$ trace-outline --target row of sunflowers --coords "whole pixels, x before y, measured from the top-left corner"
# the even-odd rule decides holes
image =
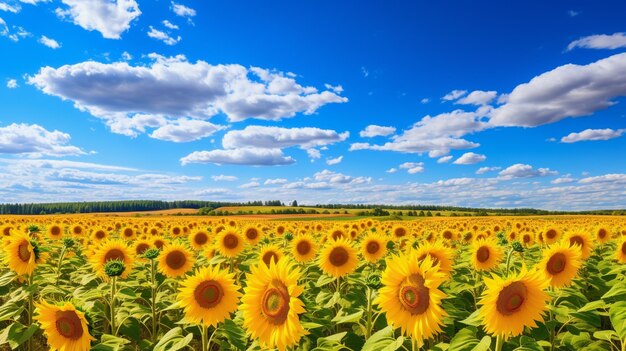
[[[2,240],[0,275],[0,349],[80,351],[85,350],[352,350],[626,350],[626,218],[605,216],[432,218],[409,221],[305,221],[188,217],[103,217],[84,215],[76,216],[0,216],[0,236]]]

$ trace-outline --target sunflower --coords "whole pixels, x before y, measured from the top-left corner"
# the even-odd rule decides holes
[[[132,240],[135,238],[136,234],[135,230],[131,227],[126,227],[121,231],[120,236],[120,237],[126,240]]]
[[[258,228],[255,226],[247,226],[243,231],[243,233],[247,242],[254,246],[260,241],[263,236],[263,232]]]
[[[504,254],[502,248],[496,244],[493,240],[486,239],[484,240],[475,240],[472,246],[472,258],[471,256],[472,263],[476,270],[481,271],[487,271],[495,268],[502,261]]]
[[[408,231],[406,227],[399,225],[397,225],[392,228],[391,233],[392,237],[397,240],[405,238],[408,234]]]
[[[610,231],[603,227],[599,227],[596,231],[597,240],[602,244],[606,243],[607,242],[611,239]]]
[[[71,234],[76,236],[80,236],[84,234],[84,229],[81,225],[77,224],[78,225],[74,225],[71,229]]]
[[[346,233],[342,228],[336,227],[338,228],[334,228],[328,232],[327,237],[328,240],[333,241],[341,239],[344,239],[350,237]]]
[[[548,249],[544,250],[543,257],[538,266],[552,287],[558,288],[566,286],[570,284],[572,279],[576,276],[577,272],[581,265],[581,251],[574,247],[570,246],[568,242],[562,242],[561,244],[555,245]]]
[[[581,251],[581,259],[585,260],[590,257],[592,252],[593,246],[592,240],[589,234],[585,232],[579,233],[571,233],[567,235],[566,239],[569,243],[570,246],[578,246]]]
[[[142,257],[142,256],[146,250],[147,250],[152,247],[151,246],[150,242],[146,240],[140,240],[136,242],[135,242],[133,246],[135,251],[135,255],[138,257]]]
[[[550,298],[544,290],[549,283],[539,270],[528,271],[524,266],[521,271],[516,275],[503,279],[495,275],[490,278],[484,277],[486,288],[479,303],[480,307],[479,314],[482,319],[486,331],[493,335],[501,335],[505,337],[521,335],[525,327],[536,327],[536,322],[542,320],[547,307],[546,302]]]
[[[209,242],[209,235],[206,231],[200,230],[199,231],[193,232],[189,235],[188,240],[194,250],[200,250],[204,248]]]
[[[407,253],[402,253],[387,259],[387,267],[381,277],[382,288],[374,301],[386,315],[387,320],[395,327],[400,327],[402,333],[415,339],[421,341],[441,332],[442,318],[447,316],[441,305],[441,301],[447,296],[438,288],[445,278],[443,273],[439,271],[430,257],[419,261],[416,250],[411,250]]]
[[[48,227],[47,234],[50,239],[54,240],[58,240],[62,238],[64,233],[63,234],[63,229],[60,225],[56,224],[55,224]]]
[[[34,319],[39,322],[46,336],[51,351],[86,351],[90,350],[90,342],[95,339],[89,334],[88,323],[83,312],[77,310],[71,303],[67,302],[61,306],[56,306],[43,301],[35,305],[36,306]]]
[[[108,261],[117,260],[121,261],[125,264],[125,269],[122,275],[122,278],[126,278],[130,273],[134,260],[134,256],[131,250],[124,241],[112,239],[114,240],[108,239],[110,240],[103,241],[95,250],[89,259],[92,265],[98,274],[102,277],[106,277],[106,274],[104,270],[105,265]]]
[[[244,291],[240,308],[243,314],[243,326],[253,339],[258,339],[262,348],[277,348],[281,351],[285,350],[289,347],[296,345],[302,336],[308,334],[299,321],[299,315],[305,313],[304,304],[299,298],[305,288],[297,284],[301,274],[299,269],[293,266],[291,261],[284,259],[277,263],[271,262],[269,266],[262,264],[251,267],[250,273],[246,274],[246,280],[248,284]]]
[[[352,247],[347,239],[343,238],[335,241],[330,241],[321,251],[318,260],[318,264],[323,272],[336,278],[339,278],[353,272],[357,268],[358,260],[356,250]]]
[[[422,260],[429,256],[432,258],[434,265],[439,265],[439,270],[448,276],[452,270],[454,251],[451,249],[443,245],[443,243],[439,241],[435,241],[433,242],[427,242],[420,246],[417,250],[417,254],[418,260]]]
[[[379,234],[371,233],[366,236],[361,243],[361,252],[364,258],[368,261],[372,263],[378,262],[381,258],[385,256],[387,252],[386,242]]]
[[[15,231],[11,236],[9,242],[5,244],[4,249],[6,254],[5,259],[10,269],[17,273],[19,275],[28,275],[32,274],[36,267],[39,257],[39,251],[38,247],[34,246],[28,234]]]
[[[179,305],[184,308],[185,320],[190,323],[199,324],[206,326],[215,326],[219,323],[230,317],[230,314],[236,311],[239,299],[241,295],[239,288],[235,283],[234,274],[220,270],[218,265],[211,267],[203,267],[196,270],[195,274],[187,277],[180,285],[178,297]]]
[[[553,227],[549,227],[544,232],[542,237],[545,243],[549,245],[555,243],[560,240],[560,235],[561,235],[557,228]]]
[[[237,256],[244,248],[244,240],[242,236],[236,231],[231,229],[227,229],[222,231],[217,235],[216,242],[217,247],[219,251],[223,256],[231,258]]]
[[[158,261],[158,266],[160,271],[167,276],[173,278],[181,276],[191,270],[195,261],[194,255],[182,245],[177,243],[172,243],[164,247],[163,251],[159,254]]]
[[[100,242],[104,240],[109,236],[104,228],[97,228],[91,235],[95,242]]]
[[[259,256],[260,260],[266,264],[266,265],[270,265],[271,260],[272,261],[276,263],[282,258],[283,254],[280,248],[276,245],[267,245],[263,247],[262,246]]]
[[[621,242],[618,242],[618,245],[616,251],[616,259],[621,263],[626,263],[626,240],[622,240]]]
[[[304,234],[296,237],[292,242],[292,254],[296,261],[301,262],[308,262],[315,258],[315,255],[317,250],[317,246],[312,237],[308,234]]]

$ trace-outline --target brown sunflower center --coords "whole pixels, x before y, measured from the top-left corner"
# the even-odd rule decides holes
[[[580,236],[576,235],[577,236],[572,236],[569,241],[570,242],[570,246],[579,245],[580,247],[584,247],[584,242],[582,238]]]
[[[17,253],[20,260],[24,262],[28,262],[29,261],[31,257],[31,253],[29,250],[29,245],[28,241],[24,240],[18,247]]]
[[[130,228],[126,228],[123,233],[124,236],[127,237],[132,237],[134,233],[132,229]]]
[[[232,234],[228,234],[224,237],[223,242],[224,246],[228,249],[232,249],[230,250],[237,248],[238,244],[239,244],[239,240],[236,235]]]
[[[164,245],[164,241],[160,240],[155,240],[154,243],[155,247],[156,247],[160,250],[162,249]]]
[[[65,338],[73,340],[77,340],[81,338],[83,334],[83,329],[80,318],[78,316],[75,311],[56,311],[56,328],[59,334]]]
[[[272,260],[275,263],[277,263],[279,258],[277,254],[273,251],[269,251],[265,253],[262,258],[263,262],[268,266],[270,266]]]
[[[113,260],[117,260],[124,261],[125,257],[124,253],[122,250],[118,249],[111,249],[106,252],[106,253],[104,258],[105,262]]]
[[[104,231],[100,230],[96,232],[95,235],[97,239],[104,239],[106,237],[106,233]]]
[[[251,240],[255,240],[258,236],[258,231],[254,228],[249,228],[246,232],[245,234],[248,239]]]
[[[337,240],[343,237],[343,232],[339,230],[335,231],[334,231],[331,236],[334,240]]]
[[[281,325],[286,321],[290,308],[289,303],[290,299],[287,287],[281,281],[274,281],[265,291],[262,298],[262,312],[270,322],[275,325]]]
[[[527,288],[523,282],[518,281],[512,283],[506,287],[502,289],[500,293],[496,302],[496,309],[502,314],[506,316],[512,315],[517,312],[522,308],[524,303],[527,298],[528,293]]]
[[[481,246],[477,251],[476,253],[476,257],[479,262],[483,263],[489,260],[490,256],[490,252],[489,248],[485,246]]]
[[[181,233],[181,229],[177,227],[175,227],[174,229],[173,227],[172,234],[175,235],[179,235]]]
[[[548,272],[552,275],[555,275],[560,273],[564,271],[566,267],[567,260],[565,255],[562,253],[555,253],[555,254],[551,256],[547,263],[546,268]]]
[[[526,233],[523,237],[524,244],[525,243],[529,243],[531,240],[531,236],[527,234]]]
[[[432,261],[433,266],[438,264],[440,260],[439,259],[437,256],[431,253],[427,253],[422,255],[418,258],[418,261],[422,261],[423,260],[427,257],[429,257],[433,260]]]
[[[453,233],[449,231],[445,231],[443,234],[443,236],[444,238],[450,240],[448,239],[452,239]]]
[[[397,237],[404,237],[406,234],[406,229],[404,228],[396,228],[394,235]]]
[[[373,254],[377,253],[380,249],[380,244],[376,241],[369,241],[366,246],[366,250],[369,254]]]
[[[166,257],[166,262],[167,266],[173,269],[179,269],[183,267],[187,261],[187,259],[186,254],[179,250],[175,250],[170,252],[169,252]]]
[[[61,234],[61,228],[57,226],[52,226],[50,230],[50,234],[53,236],[57,236]]]
[[[139,254],[143,254],[148,248],[149,250],[149,245],[146,243],[141,243],[136,246],[136,253]]]
[[[399,299],[404,308],[413,315],[419,315],[424,313],[428,308],[430,303],[429,288],[424,286],[424,280],[422,276],[418,274],[413,274],[405,280],[399,292]]]
[[[73,229],[73,233],[76,235],[78,235],[82,233],[82,227],[79,226],[75,226]]]
[[[552,239],[556,237],[557,235],[557,234],[556,230],[552,229],[550,229],[546,232],[546,236],[548,239]]]
[[[304,240],[302,240],[296,245],[296,249],[297,251],[300,255],[304,255],[308,254],[311,250],[311,245],[308,241]]]
[[[606,229],[603,228],[598,231],[598,237],[602,239],[606,237],[607,235],[608,234]]]
[[[220,283],[214,280],[210,280],[208,281],[204,281],[197,286],[194,291],[194,297],[197,303],[203,308],[211,308],[219,304],[224,295],[223,289]]]
[[[194,237],[194,239],[195,243],[199,245],[203,245],[207,243],[208,241],[208,236],[206,233],[202,232],[198,232]]]
[[[626,241],[624,242],[623,242],[621,246],[621,250],[622,254],[626,255]]]
[[[347,250],[343,247],[336,247],[331,250],[329,257],[329,260],[331,264],[337,267],[340,267],[347,263],[349,259],[349,254]]]

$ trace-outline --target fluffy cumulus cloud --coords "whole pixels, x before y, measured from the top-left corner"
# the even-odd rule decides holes
[[[69,156],[86,154],[80,148],[68,144],[71,138],[69,134],[55,130],[49,131],[39,125],[19,124],[15,123],[4,127],[0,127],[0,153],[5,154],[23,154],[33,157],[39,157],[44,155],[51,156]]]
[[[196,16],[196,12],[195,9],[189,7],[172,1],[171,6],[172,4],[172,11],[177,15],[183,17],[192,17]]]
[[[166,57],[152,54],[148,65],[132,66],[127,62],[104,63],[89,61],[55,68],[45,67],[27,81],[47,94],[71,101],[78,108],[104,120],[113,132],[133,136],[143,132],[152,125],[137,123],[148,115],[154,124],[159,120],[158,128],[168,124],[177,124],[183,118],[206,120],[220,113],[225,114],[231,122],[254,118],[266,120],[278,120],[292,117],[299,113],[312,114],[326,104],[347,102],[345,98],[332,91],[319,91],[313,87],[300,85],[290,76],[283,73],[257,68],[247,68],[238,64],[224,65],[212,65],[200,60],[192,64],[184,56]],[[197,123],[198,128],[206,128],[206,124]]]
[[[497,91],[485,91],[477,90],[473,91],[464,97],[459,99],[454,103],[458,104],[481,105],[486,105],[490,103],[494,100],[497,95]]]
[[[500,177],[504,179],[525,178],[552,176],[556,175],[559,173],[548,168],[540,168],[536,169],[532,166],[527,164],[515,164],[499,172]]]
[[[196,151],[184,157],[180,160],[182,165],[197,163],[208,163],[220,165],[238,165],[261,166],[265,166],[288,165],[296,162],[292,157],[284,155],[281,149],[244,148],[239,149],[227,150]]]
[[[362,137],[366,137],[387,136],[395,133],[396,129],[397,128],[393,127],[373,125],[369,125],[358,134]]]
[[[16,79],[8,79],[7,82],[6,87],[10,89],[14,89],[18,87],[19,86]]]
[[[605,183],[622,184],[626,184],[626,174],[606,174],[606,175],[587,177],[579,180],[579,183],[587,184],[596,183]]]
[[[339,133],[333,130],[327,130],[307,127],[301,128],[290,128],[255,126],[248,126],[242,130],[229,131],[224,136],[222,143],[225,148],[229,149],[233,149],[245,147],[272,148],[287,148],[297,146],[307,149],[329,145],[346,140],[349,136],[349,132]]]
[[[487,157],[485,155],[473,153],[474,152],[468,152],[463,154],[463,155],[453,162],[454,164],[461,165],[469,165],[474,164],[485,161]]]
[[[515,126],[532,127],[555,122],[568,117],[588,116],[599,110],[607,108],[615,103],[614,98],[626,95],[626,53],[622,53],[585,65],[567,64],[533,78],[530,82],[519,85],[507,96],[505,104],[495,109],[491,113],[490,124],[497,126]]]
[[[136,0],[62,0],[62,3],[66,5],[66,8],[59,8],[55,11],[59,17],[70,20],[75,24],[89,31],[99,31],[105,39],[120,39],[122,33],[128,30],[132,21],[142,14]]]
[[[167,123],[154,130],[150,135],[150,137],[161,140],[177,142],[188,142],[204,138],[209,136],[220,130],[224,129],[226,127],[220,125],[216,125],[208,121],[193,119],[179,119],[170,123]]]
[[[495,166],[493,167],[483,167],[479,168],[476,172],[477,175],[479,175],[491,172],[497,171],[501,169],[501,167]]]
[[[451,101],[456,100],[463,96],[467,94],[467,90],[454,90],[442,97],[442,100],[447,101]]]
[[[221,175],[211,176],[211,180],[212,179],[215,181],[235,181],[239,178],[235,176],[223,175],[222,173]]]
[[[570,133],[570,134],[561,138],[561,142],[566,143],[573,143],[583,141],[594,141],[607,140],[617,138],[623,135],[626,129],[615,130],[608,128],[604,129],[587,129],[583,131]]]
[[[330,166],[332,165],[336,165],[342,162],[343,158],[343,156],[339,156],[339,157],[327,159],[326,162],[326,164]]]
[[[456,150],[476,148],[480,144],[461,138],[464,136],[487,128],[487,123],[483,121],[480,113],[476,112],[469,112],[461,110],[456,110],[452,112],[440,114],[435,116],[426,116],[416,123],[409,129],[398,135],[393,136],[390,141],[382,145],[378,145],[366,143],[353,143],[350,148],[351,151],[360,150],[375,150],[394,151],[406,153],[428,153],[430,157],[440,157],[446,155],[452,150]]]
[[[356,177],[328,170],[324,170],[314,174],[313,179],[318,182],[322,182],[332,184],[349,184],[356,185],[370,183],[373,181],[370,177]]]
[[[149,30],[150,29],[147,33],[147,35],[151,38],[161,41],[165,44],[170,46],[175,45],[182,39],[180,35],[176,36],[172,36],[164,31],[159,30],[153,27],[154,26],[149,26]]]
[[[57,49],[61,47],[61,44],[60,44],[55,40],[44,35],[42,35],[38,41],[43,45],[48,47],[52,49]]]
[[[438,159],[437,162],[438,163],[442,164],[443,163],[448,163],[451,159],[452,161],[453,156],[449,155],[447,156],[445,156]]]
[[[584,37],[574,41],[569,44],[567,48],[568,51],[576,48],[597,49],[615,49],[622,48],[626,47],[626,33],[619,32],[609,35],[604,34],[598,35],[593,35]]]
[[[407,169],[407,173],[411,174],[420,173],[424,171],[424,163],[422,162],[405,162],[398,167],[401,169]]]
[[[273,179],[267,179],[264,183],[264,185],[279,185],[284,184],[288,182],[288,180],[284,178],[275,178]]]

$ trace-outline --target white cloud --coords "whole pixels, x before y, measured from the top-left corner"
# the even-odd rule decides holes
[[[315,173],[313,177],[316,181],[325,183],[334,184],[350,184],[355,185],[369,183],[373,180],[369,177],[355,177],[335,172],[328,170],[323,170],[323,171]]]
[[[580,13],[579,11],[569,10],[567,11],[569,12],[567,12],[570,17],[575,17],[579,15]]]
[[[570,173],[561,177],[555,179],[551,181],[551,184],[565,184],[574,182],[577,179],[572,178]]]
[[[133,58],[131,54],[126,51],[124,51],[121,56],[123,60],[128,61],[132,60],[132,58]]]
[[[474,164],[485,161],[487,157],[485,155],[473,153],[474,152],[468,152],[463,154],[463,155],[453,162],[454,164],[463,165],[469,165]]]
[[[626,53],[622,53],[585,65],[567,64],[533,78],[530,82],[519,85],[509,94],[506,103],[492,111],[489,123],[495,126],[517,126],[532,127],[555,122],[568,117],[577,117],[590,115],[599,110],[607,108],[616,103],[611,100],[617,97],[626,95]]]
[[[387,170],[386,173],[390,173],[392,174],[397,172],[397,169],[395,168],[391,168]]]
[[[44,35],[42,35],[38,41],[39,43],[52,49],[57,49],[61,47],[61,43],[60,45],[56,40],[49,38]]]
[[[424,171],[424,163],[422,162],[414,163],[416,162],[405,162],[398,167],[402,169],[407,169],[407,172],[410,174],[420,173]]]
[[[162,23],[164,26],[170,29],[174,30],[178,30],[180,28],[177,25],[173,24],[169,21],[167,20],[163,20]]]
[[[480,106],[489,104],[497,95],[497,91],[485,91],[477,90],[473,91],[466,96],[456,101],[455,104],[465,104],[478,105]]]
[[[14,124],[4,127],[0,127],[0,153],[9,154],[25,154],[32,157],[39,157],[43,155],[52,156],[65,156],[82,155],[86,153],[79,148],[68,144],[71,138],[69,134],[55,130],[51,132],[40,126],[35,124],[31,125],[27,124]]]
[[[609,183],[622,184],[626,183],[626,174],[605,174],[607,175],[589,177],[579,180],[579,183],[587,184],[590,183]]]
[[[287,179],[283,178],[276,178],[274,179],[267,179],[264,183],[264,185],[276,185],[285,184],[289,181]]]
[[[21,8],[22,7],[18,4],[17,3],[13,4],[9,4],[4,2],[0,2],[0,11],[10,12],[12,13],[16,13],[20,12]]]
[[[442,97],[442,100],[447,101],[451,101],[456,100],[465,95],[466,93],[467,95],[467,90],[454,90]]]
[[[325,88],[331,91],[338,93],[342,93],[344,90],[342,86],[340,85],[334,86],[330,84],[324,84]]]
[[[55,11],[59,17],[71,19],[73,23],[89,31],[95,30],[101,33],[104,38],[111,39],[120,39],[122,33],[128,30],[132,21],[141,15],[138,4],[135,0],[62,0],[63,3],[69,7],[64,9],[59,8]]]
[[[223,138],[222,145],[228,149],[232,149],[246,147],[269,148],[286,148],[298,146],[304,149],[309,149],[322,146],[329,145],[346,140],[349,136],[349,132],[339,133],[333,130],[327,130],[316,128],[307,127],[301,128],[289,128],[256,126],[248,126],[242,130],[236,130],[227,132]]]
[[[370,73],[369,72],[366,68],[362,66],[361,69],[361,71],[364,77],[366,78],[368,77]]]
[[[215,176],[211,176],[211,179],[213,179],[213,181],[227,181],[231,182],[232,181],[236,181],[238,178],[239,177],[220,174],[220,175]]]
[[[196,16],[196,13],[195,9],[182,5],[172,1],[171,6],[172,4],[172,11],[177,15],[183,17],[192,17]]]
[[[226,127],[220,125],[216,125],[207,121],[192,119],[180,119],[174,122],[164,125],[153,131],[150,135],[150,137],[161,140],[177,142],[188,142],[201,139],[209,136],[220,130],[224,129]]]
[[[321,157],[321,153],[319,150],[312,148],[308,149],[306,149],[307,154],[311,160],[311,162],[314,162],[315,159],[320,159]]]
[[[149,26],[150,30],[148,31],[147,35],[151,38],[161,41],[167,45],[168,45],[172,46],[177,44],[182,39],[180,35],[173,37],[166,33],[162,31],[158,30],[151,26]]]
[[[48,94],[72,101],[77,108],[104,120],[113,132],[134,136],[143,131],[133,127],[135,116],[148,115],[163,119],[163,124],[174,123],[181,118],[208,119],[223,112],[232,123],[250,118],[273,120],[294,117],[297,113],[312,114],[326,104],[347,102],[347,99],[329,91],[318,92],[316,88],[304,86],[282,73],[255,68],[248,69],[240,65],[211,65],[203,61],[189,63],[183,55],[170,58],[150,54],[152,61],[149,65],[133,66],[126,62],[104,63],[89,61],[57,68],[44,67],[35,75],[28,78],[28,82]]]
[[[256,181],[251,181],[253,182],[250,182],[240,185],[239,188],[246,189],[252,188],[256,188],[260,186],[260,183]]]
[[[419,101],[423,104],[426,104],[430,102],[430,99],[428,98],[423,98]]]
[[[495,166],[497,167],[483,167],[479,168],[476,172],[476,174],[481,175],[479,174],[484,174],[490,172],[496,171],[501,169],[501,167],[499,167]]]
[[[19,86],[16,80],[17,79],[8,79],[7,82],[6,87],[10,89],[14,89],[18,87]]]
[[[613,49],[622,48],[626,47],[626,33],[619,32],[611,35],[593,35],[581,38],[570,43],[567,48],[568,51],[572,50],[576,48],[599,49]]]
[[[438,163],[440,164],[449,162],[453,157],[454,156],[448,155],[450,156],[445,156],[438,159],[437,162]]]
[[[338,164],[342,162],[343,156],[339,156],[339,157],[328,159],[326,160],[326,164],[330,166],[330,165],[334,165]]]
[[[566,143],[573,143],[583,141],[594,141],[607,140],[617,138],[621,136],[626,132],[626,129],[615,130],[608,128],[604,129],[587,129],[583,131],[570,133],[570,134],[561,138],[561,142]]]
[[[486,129],[488,125],[481,120],[481,115],[475,112],[468,112],[460,110],[455,111],[434,116],[426,116],[416,123],[410,129],[406,130],[401,134],[391,137],[392,141],[386,143],[382,145],[374,145],[367,143],[353,143],[350,148],[350,151],[361,150],[378,150],[393,151],[407,153],[423,153],[428,152],[430,157],[440,157],[448,154],[450,150],[471,149],[479,146],[479,144],[460,138],[466,135],[481,130]]]
[[[296,163],[292,157],[284,155],[280,149],[244,148],[239,149],[233,149],[223,150],[217,149],[209,151],[196,151],[184,157],[180,160],[182,165],[194,163],[211,163],[221,165],[225,164],[236,165],[266,166],[285,165]]]
[[[533,166],[525,164],[515,164],[499,172],[502,179],[527,178],[537,177],[552,176],[556,175],[559,173],[548,168],[542,168],[534,169]]]
[[[368,125],[366,128],[359,133],[361,137],[366,137],[387,136],[395,133],[396,129],[395,127],[382,126],[374,125]]]

